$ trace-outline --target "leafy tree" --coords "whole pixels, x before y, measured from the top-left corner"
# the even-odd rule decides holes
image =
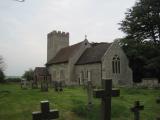
[[[141,78],[146,77],[156,77],[160,79],[160,28],[160,0],[138,0],[133,7],[129,9],[126,13],[125,19],[120,23],[121,27],[120,28],[125,34],[126,32],[126,37],[120,40],[121,44],[129,59],[130,63],[130,67],[132,68],[133,72],[133,78],[135,82],[137,82],[141,80]]]
[[[4,82],[5,75],[4,74],[5,65],[3,59],[2,55],[1,57],[0,55],[0,82]]]
[[[0,56],[0,70],[3,71],[4,71],[5,67],[5,62],[4,64],[3,58],[4,57]]]
[[[4,82],[5,76],[3,71],[1,69],[0,71],[0,83]]]
[[[127,36],[131,38],[140,42],[142,42],[146,40],[150,40],[151,41],[155,44],[159,44],[160,42],[160,0],[138,0],[134,6],[126,12],[126,14],[125,19],[119,24],[121,25],[120,30],[121,30],[127,34]]]
[[[26,71],[25,72],[22,77],[29,81],[32,80],[33,80],[34,71],[31,69],[30,69]]]

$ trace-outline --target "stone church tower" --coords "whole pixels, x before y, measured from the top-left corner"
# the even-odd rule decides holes
[[[65,47],[69,46],[69,35],[68,31],[67,33],[59,31],[53,31],[49,33],[48,32],[47,39],[47,62],[51,60],[56,54],[59,50]]]

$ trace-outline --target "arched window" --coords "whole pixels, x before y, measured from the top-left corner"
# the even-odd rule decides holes
[[[120,59],[118,55],[115,55],[112,60],[112,72],[115,74],[120,73]]]

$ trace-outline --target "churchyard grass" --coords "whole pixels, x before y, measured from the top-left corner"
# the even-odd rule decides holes
[[[100,112],[100,100],[98,99],[93,99],[93,108],[91,111],[87,111],[87,92],[81,87],[75,88],[77,87],[71,88],[64,88],[64,92],[55,92],[54,89],[49,89],[49,92],[41,92],[40,89],[29,89],[25,90],[21,89],[19,84],[11,83],[7,84],[0,84],[0,120],[32,120],[32,112],[35,111],[39,111],[40,109],[40,101],[45,100],[49,100],[51,109],[58,109],[60,113],[60,117],[59,120],[99,120]],[[112,98],[112,120],[133,120],[133,114],[130,110],[134,103],[134,101],[139,100],[144,107],[144,109],[141,113],[141,120],[154,120],[160,113],[160,108],[159,104],[156,103],[156,99],[160,94],[160,90],[143,89],[127,88],[120,88],[121,92],[120,97]]]

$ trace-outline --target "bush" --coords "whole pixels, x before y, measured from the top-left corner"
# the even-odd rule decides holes
[[[21,78],[7,78],[6,81],[9,82],[21,82]]]

